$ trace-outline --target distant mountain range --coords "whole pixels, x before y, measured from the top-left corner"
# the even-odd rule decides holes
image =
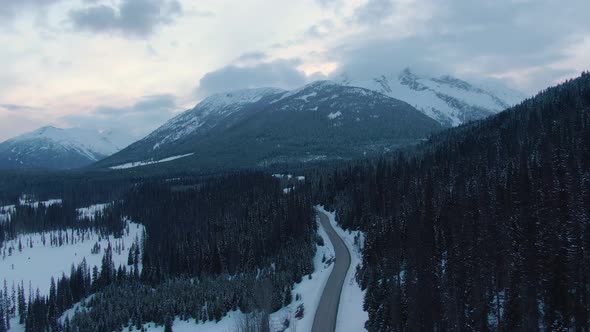
[[[150,162],[178,155],[188,155],[178,161],[199,169],[234,168],[260,166],[288,163],[302,163],[310,161],[357,158],[392,151],[402,146],[415,143],[444,127],[406,103],[372,90],[342,85],[329,81],[318,81],[291,92],[268,88],[245,90],[214,95],[204,100],[193,109],[180,114],[146,137],[114,155],[99,162],[96,166],[109,167],[136,162]]]
[[[126,168],[144,166],[172,161],[180,162],[197,169],[262,166],[335,159],[348,159],[384,153],[427,138],[432,132],[490,116],[522,101],[525,96],[504,87],[475,85],[450,76],[433,77],[415,74],[408,68],[398,74],[381,76],[366,80],[354,79],[345,74],[333,81],[318,81],[292,91],[273,88],[264,88],[235,91],[213,95],[205,99],[194,108],[181,113],[144,138],[125,148],[132,141],[128,139],[116,139],[112,135],[77,129],[62,129],[47,127],[12,139],[0,144],[0,168],[44,168],[61,169],[82,167],[98,161],[96,167]]]
[[[120,150],[130,143],[132,139],[123,133],[111,131],[102,132],[77,128],[63,129],[50,126],[46,126],[32,132],[27,133],[0,143],[0,169],[69,169],[82,167],[93,163]]]

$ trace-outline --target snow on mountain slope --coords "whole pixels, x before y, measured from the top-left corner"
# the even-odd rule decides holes
[[[333,81],[317,81],[291,91],[272,89],[255,89],[215,95],[204,100],[194,108],[179,115],[146,137],[121,151],[97,163],[95,167],[125,168],[180,155],[195,154],[169,167],[190,165],[200,169],[217,169],[227,167],[264,167],[275,164],[307,162],[330,159],[348,159],[389,152],[409,144],[414,144],[427,137],[431,133],[444,128],[440,124],[404,102],[375,91],[355,86],[346,86]]]
[[[338,80],[345,85],[364,87],[407,102],[428,116],[447,126],[456,126],[474,120],[481,119],[499,112],[522,101],[525,97],[519,92],[498,85],[488,84],[475,85],[448,75],[437,77],[433,77],[418,75],[407,68],[397,75],[381,76],[368,80],[351,79],[345,74]]]
[[[111,131],[102,132],[78,128],[63,129],[50,126],[46,126],[34,131],[21,135],[0,143],[0,168],[74,168],[83,166],[101,159],[120,150],[130,143],[132,139],[123,133]]]
[[[284,90],[273,88],[257,88],[216,94],[206,98],[194,108],[177,116],[146,137],[147,140],[154,139],[158,139],[153,146],[153,150],[157,149],[162,145],[176,141],[186,136],[194,133],[200,128],[204,129],[213,127],[222,119],[238,111],[246,105],[255,103],[261,100],[263,97],[283,92]]]
[[[95,158],[99,155],[109,155],[123,148],[125,146],[118,146],[100,133],[96,131],[82,129],[80,128],[62,129],[51,126],[47,126],[34,131],[18,136],[10,140],[15,143],[27,143],[36,140],[41,140],[52,141],[58,143],[65,148],[74,149],[91,158]]]
[[[195,153],[190,153],[188,154],[187,154],[165,158],[160,160],[152,161],[153,160],[147,161],[133,162],[115,166],[110,167],[110,169],[118,170],[125,169],[133,168],[143,166],[149,165],[166,162],[172,161],[190,156],[194,154]]]

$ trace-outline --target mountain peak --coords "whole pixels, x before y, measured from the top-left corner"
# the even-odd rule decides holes
[[[99,133],[99,131],[79,128],[71,128],[65,129],[52,126],[45,126],[36,130],[15,137],[0,144],[0,168],[73,168],[80,167],[103,158],[118,151],[129,143],[132,138],[119,134],[116,142],[112,142],[112,131],[108,131],[108,134]]]
[[[426,116],[408,104],[375,91],[355,86],[347,86],[326,80],[313,82],[292,91],[276,93],[277,90],[249,90],[215,95],[203,101],[194,108],[179,115],[142,140],[97,164],[97,167],[113,167],[130,164],[147,164],[155,160],[164,160],[172,156],[193,156],[176,163],[190,163],[198,168],[212,168],[262,166],[286,163],[302,163],[320,160],[356,158],[395,150],[401,146],[418,142],[433,132],[442,128],[439,123]]]
[[[229,105],[253,103],[258,101],[264,97],[273,94],[284,92],[286,91],[284,90],[276,88],[262,87],[264,88],[258,88],[246,89],[217,93],[206,98],[198,104],[195,108],[222,108]]]
[[[449,75],[435,76],[429,76],[425,74],[418,75],[407,66],[399,73],[392,75],[380,75],[371,79],[362,80],[352,79],[346,74],[342,75],[342,84],[367,88],[406,102],[412,105],[426,115],[446,126],[455,126],[474,120],[478,120],[499,112],[522,101],[524,98],[520,93],[505,87],[480,86]]]

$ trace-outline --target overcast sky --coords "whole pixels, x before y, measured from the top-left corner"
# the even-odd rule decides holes
[[[0,141],[44,125],[91,127],[101,129],[120,128],[141,136],[176,114],[193,105],[205,96],[219,91],[260,86],[297,87],[312,80],[333,77],[344,72],[355,77],[395,73],[407,65],[422,72],[447,73],[469,80],[499,80],[528,94],[590,69],[590,0],[448,0],[210,0],[0,0]]]

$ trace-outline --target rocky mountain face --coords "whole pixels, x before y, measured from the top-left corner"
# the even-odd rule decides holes
[[[499,85],[476,85],[448,75],[438,77],[419,75],[407,68],[398,74],[380,76],[367,80],[362,80],[351,78],[346,74],[342,74],[337,81],[343,85],[364,87],[407,102],[426,115],[446,126],[455,126],[475,120],[479,120],[504,110],[519,103],[525,99],[521,93]]]

